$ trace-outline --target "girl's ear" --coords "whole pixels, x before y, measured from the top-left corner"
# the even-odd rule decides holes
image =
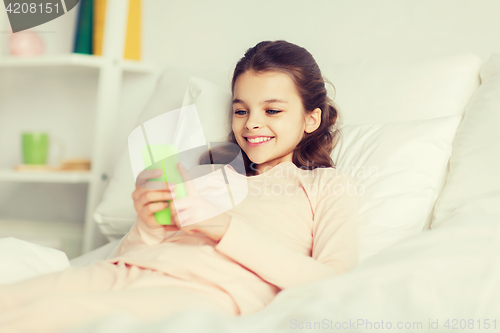
[[[310,133],[314,132],[320,125],[321,123],[321,114],[322,110],[320,108],[316,108],[316,109],[306,116],[307,121],[306,124],[305,132]]]

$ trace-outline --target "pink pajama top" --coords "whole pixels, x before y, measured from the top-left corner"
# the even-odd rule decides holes
[[[154,229],[147,228],[144,224],[136,223],[122,241],[114,258],[107,260],[116,263],[120,262],[158,271],[180,279],[214,285],[228,293],[238,306],[241,315],[257,312],[267,305],[280,290],[339,275],[352,269],[358,263],[358,249],[359,199],[355,181],[348,175],[344,175],[335,168],[317,168],[313,170],[300,169],[291,162],[282,162],[264,173],[249,177],[237,173],[226,165],[224,169],[228,177],[242,177],[248,183],[248,193],[245,199],[228,211],[231,219],[225,233],[218,243],[202,234],[187,235],[182,231],[166,231],[162,228]]]

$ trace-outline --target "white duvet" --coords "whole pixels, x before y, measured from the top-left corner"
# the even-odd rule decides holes
[[[203,332],[361,332],[369,331],[378,332],[491,332],[500,331],[500,221],[497,217],[461,216],[435,230],[425,231],[417,236],[409,238],[362,262],[351,272],[338,277],[280,292],[272,302],[260,312],[242,317],[230,318],[204,311],[192,311],[166,317],[162,320],[146,323],[137,321],[131,317],[111,316],[71,331],[71,333],[90,332],[94,333]],[[0,240],[0,282],[13,281],[15,273],[21,279],[35,274],[61,269],[70,265],[66,257],[57,251],[9,238]],[[32,263],[38,261],[38,266],[34,267]]]
[[[61,270],[70,266],[68,258],[64,252],[18,239],[13,237],[0,238],[0,284],[7,284],[11,283],[43,274]]]

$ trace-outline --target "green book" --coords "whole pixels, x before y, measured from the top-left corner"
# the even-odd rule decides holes
[[[73,52],[75,53],[88,54],[92,54],[93,39],[93,0],[80,0],[80,5],[79,5],[75,38]]]

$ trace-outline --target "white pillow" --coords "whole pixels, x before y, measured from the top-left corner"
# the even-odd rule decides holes
[[[210,142],[227,142],[227,137],[231,130],[231,112],[232,108],[231,101],[232,95],[230,91],[223,89],[216,85],[201,78],[193,77],[189,79],[188,87],[185,93],[183,103],[184,108],[195,103],[206,140]]]
[[[482,83],[467,106],[463,120],[458,129],[450,161],[450,171],[446,185],[437,203],[433,218],[432,229],[436,228],[448,222],[454,223],[459,215],[469,215],[471,224],[477,221],[478,214],[488,214],[500,222],[500,132],[498,128],[500,121],[500,53],[492,55],[488,62],[484,65],[480,72]]]
[[[428,120],[372,125],[344,125],[341,129],[343,135],[331,155],[339,172],[351,175],[357,181],[360,197],[360,261],[407,237],[421,232],[429,222],[433,207],[439,194],[439,190],[451,152],[453,139],[462,116],[450,116]]]
[[[344,64],[334,63],[327,63],[322,70],[323,74],[335,85],[335,101],[339,108],[345,124],[371,124],[421,120],[454,115],[462,115],[466,105],[480,83],[479,72],[481,65],[481,60],[476,54],[465,54],[429,59],[420,59],[392,61],[384,60],[368,60]]]
[[[123,147],[125,148],[121,154],[117,163],[114,168],[114,172],[104,192],[103,197],[93,214],[93,217],[97,224],[102,234],[106,236],[108,240],[112,241],[120,238],[127,233],[135,222],[137,215],[132,197],[132,193],[135,189],[135,181],[130,161],[128,147]]]

